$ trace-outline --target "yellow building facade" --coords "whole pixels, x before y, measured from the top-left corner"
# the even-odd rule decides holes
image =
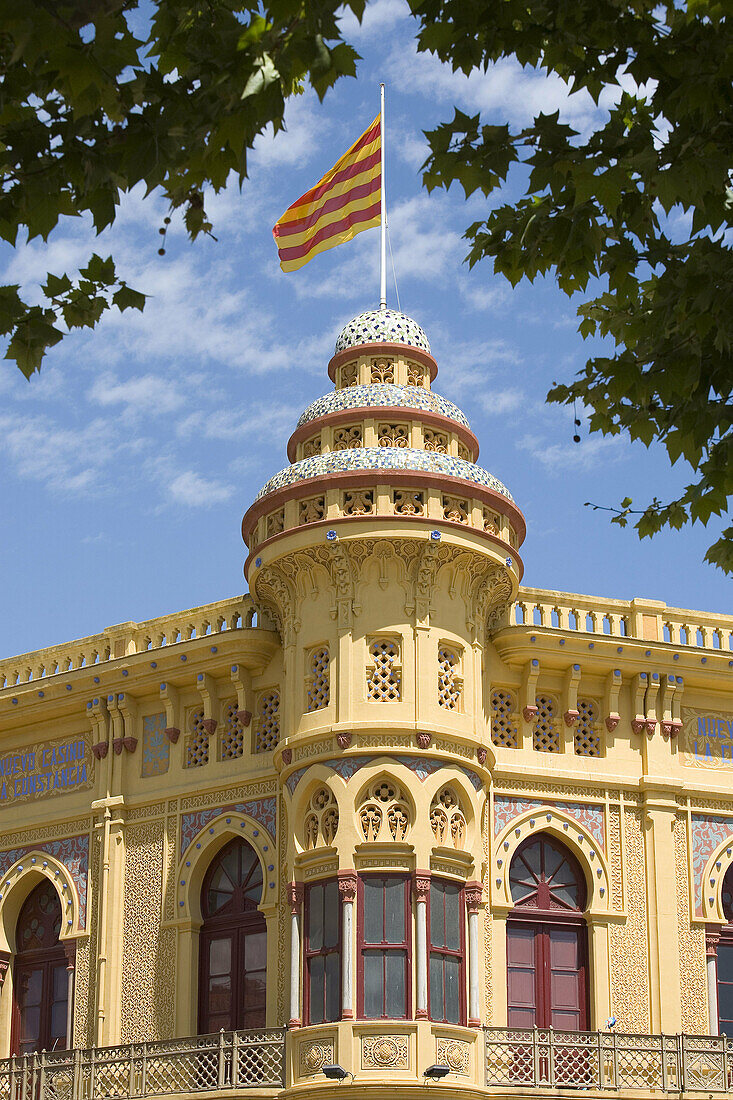
[[[479,444],[461,410],[431,389],[438,370],[423,329],[403,315],[385,309],[359,315],[340,334],[328,371],[335,388],[304,411],[288,444],[289,465],[269,480],[243,518],[247,594],[0,662],[0,1093],[16,1100],[210,1094],[408,1097],[429,1088],[451,1098],[553,1092],[729,1092],[733,1061],[733,852],[733,620],[641,599],[624,601],[522,587],[525,518],[506,487],[477,464]]]

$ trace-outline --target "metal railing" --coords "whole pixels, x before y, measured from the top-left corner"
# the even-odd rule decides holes
[[[284,1086],[285,1030],[277,1029],[227,1032],[168,1041],[135,1043],[122,1046],[49,1052],[18,1056],[0,1061],[0,1100],[121,1100],[186,1093],[249,1088],[280,1088]]]
[[[733,1093],[733,1041],[724,1036],[652,1035],[609,1032],[569,1032],[538,1028],[532,1029],[486,1028],[486,1085],[519,1088],[569,1088],[616,1091],[623,1089],[668,1091],[703,1091],[709,1093]]]

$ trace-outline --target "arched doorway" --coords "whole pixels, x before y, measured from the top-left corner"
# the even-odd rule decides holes
[[[16,1055],[35,1051],[65,1049],[67,1041],[68,976],[66,954],[59,938],[62,920],[62,910],[56,890],[45,878],[29,895],[21,908],[16,927],[16,952],[13,971],[13,1007],[11,1033],[11,1051]]]
[[[561,1030],[585,1030],[589,1025],[587,978],[588,967],[586,926],[582,915],[586,899],[585,880],[580,866],[568,850],[544,833],[526,840],[517,850],[510,866],[510,888],[514,907],[507,922],[507,962],[508,1026],[518,1028],[551,1027]]]
[[[203,884],[201,902],[204,919],[200,935],[199,1031],[203,1034],[225,1030],[265,1027],[266,1001],[266,925],[264,917],[258,909],[263,889],[262,867],[255,851],[243,839],[235,838],[218,853],[208,870]]]
[[[722,928],[717,951],[717,985],[719,1032],[733,1037],[733,864],[725,874],[722,889],[722,906],[727,924]]]

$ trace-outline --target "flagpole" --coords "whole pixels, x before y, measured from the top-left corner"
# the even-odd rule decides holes
[[[380,219],[381,240],[380,245],[380,310],[386,310],[386,197],[385,174],[385,147],[386,143],[385,124],[385,84],[380,82],[380,118],[381,174]]]

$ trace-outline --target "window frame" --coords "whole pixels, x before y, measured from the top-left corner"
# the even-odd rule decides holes
[[[247,936],[265,934],[264,999],[264,1022],[260,1025],[246,1025],[266,1027],[268,1004],[267,960],[267,922],[260,908],[266,881],[259,852],[244,838],[238,836],[232,838],[214,854],[206,870],[201,888],[201,909],[203,920],[199,931],[198,946],[198,971],[197,1026],[200,1034],[209,1034],[204,1025],[211,1015],[209,999],[210,958],[209,951],[211,942],[216,939],[228,939],[230,943],[230,1022],[234,1031],[246,1027],[239,1011],[245,1008],[243,995],[246,976],[259,970],[245,971],[244,964]],[[254,853],[256,860],[250,875],[257,873],[257,864],[262,878],[262,893],[257,904],[244,910],[207,915],[207,896],[215,870],[220,865],[223,855],[236,842],[240,842]]]
[[[455,1026],[466,1026],[466,927],[465,884],[451,879],[431,875],[426,908],[427,922],[427,961],[428,1017],[432,1022],[448,1024]],[[459,1021],[449,1021],[444,1017],[439,1019],[431,1015],[431,956],[439,955],[443,960],[447,957],[458,958],[460,964],[459,975]],[[434,884],[445,884],[459,887],[459,949],[433,947],[431,931],[432,888]],[[445,1012],[445,969],[443,965],[443,1007]]]
[[[413,918],[411,898],[411,876],[404,872],[386,870],[357,875],[357,1017],[361,1020],[413,1020],[412,999],[412,928]],[[391,951],[404,954],[405,989],[404,998],[404,1014],[399,1016],[391,1016],[384,1013],[378,1016],[366,1016],[364,1009],[364,963],[365,953],[371,950]],[[402,884],[404,903],[404,919],[405,939],[399,944],[366,941],[364,937],[365,916],[364,909],[364,880],[373,878],[396,879]],[[385,999],[385,988],[383,984],[382,993],[382,1004],[384,1009]]]
[[[317,1025],[339,1022],[342,1018],[342,967],[343,945],[343,907],[338,890],[338,878],[333,877],[306,884],[303,906],[303,1019],[304,1025],[311,1025],[311,997],[310,964],[311,959],[336,954],[338,962],[337,995],[338,1013],[332,1020],[325,1019],[325,1003],[324,1007],[324,1019]],[[338,912],[338,928],[336,947],[311,951],[309,947],[309,928],[311,897],[311,891],[315,888],[324,887],[334,883],[336,889]],[[325,980],[324,982],[324,998],[325,996]]]

